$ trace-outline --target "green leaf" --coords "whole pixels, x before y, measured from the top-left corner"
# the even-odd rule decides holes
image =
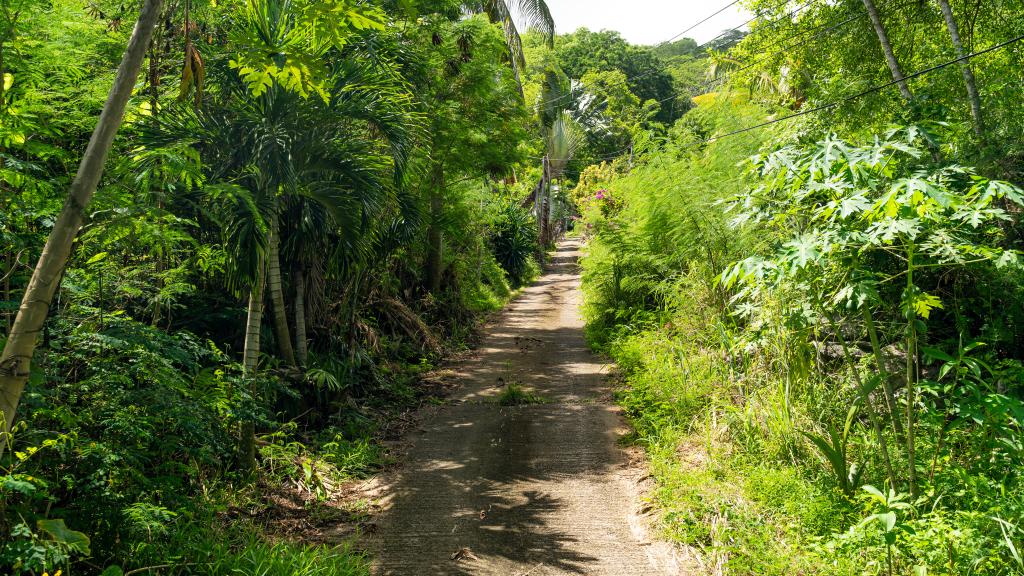
[[[806,432],[800,432],[816,446],[829,463],[840,487],[847,491],[847,470],[845,454],[842,442],[834,426],[830,424],[829,429],[831,442],[823,437],[818,435]]]
[[[895,526],[897,522],[897,518],[896,513],[891,511],[886,513],[880,514],[878,516],[884,527],[886,532],[891,532]]]
[[[36,491],[35,485],[28,481],[8,475],[0,478],[0,488],[5,491],[10,492],[17,492],[27,496]]]
[[[820,252],[818,248],[815,244],[815,238],[811,235],[804,235],[785,244],[787,258],[799,268],[803,268],[809,263],[816,261],[820,257]]]
[[[1012,536],[1017,530],[1017,526],[997,517],[992,517],[999,525],[1005,543],[1011,554],[1019,567],[1024,568],[1024,560],[1018,550],[1013,541]]]
[[[995,264],[997,268],[1014,267],[1020,267],[1020,260],[1018,252],[1014,250],[1004,250],[998,259],[996,259]]]
[[[408,18],[416,18],[418,15],[418,11],[416,6],[413,0],[398,0],[398,4]]]
[[[929,358],[939,360],[946,362],[952,362],[955,360],[953,357],[941,350],[936,348],[922,347],[922,351],[928,359]]]
[[[89,547],[90,541],[86,534],[71,529],[67,527],[63,519],[41,519],[37,521],[37,526],[40,531],[46,533],[55,541],[65,546],[69,549],[80,553],[84,555],[89,555],[90,551]]]
[[[122,568],[116,565],[111,565],[104,569],[100,574],[100,576],[123,576],[124,573]]]
[[[104,251],[98,253],[94,255],[88,260],[87,260],[85,264],[86,266],[90,265],[95,264],[102,261],[108,257],[108,252]]]
[[[874,499],[878,501],[882,504],[888,506],[888,500],[886,496],[878,489],[871,485],[865,485],[861,488],[870,495]]]
[[[915,295],[911,304],[914,311],[920,318],[928,319],[933,309],[943,309],[942,301],[937,297],[933,295],[922,292]]]

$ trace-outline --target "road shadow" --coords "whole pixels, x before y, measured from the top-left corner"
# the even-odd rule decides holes
[[[607,403],[608,387],[604,364],[588,350],[578,314],[578,245],[566,242],[549,261],[545,275],[512,303],[490,327],[476,354],[448,368],[459,385],[449,404],[433,412],[408,442],[408,450],[399,469],[388,479],[377,533],[367,542],[378,560],[374,572],[380,576],[470,575],[645,574],[646,563],[627,526],[632,504],[623,487],[624,456],[616,441],[622,429],[619,413]],[[536,395],[532,404],[502,407],[498,400],[513,383]]]

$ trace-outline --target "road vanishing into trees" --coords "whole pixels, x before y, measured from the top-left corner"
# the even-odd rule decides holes
[[[430,413],[408,448],[408,457],[384,485],[385,507],[371,546],[379,560],[377,575],[450,575],[539,576],[572,574],[630,576],[676,574],[663,545],[646,541],[639,509],[637,480],[643,473],[617,441],[627,428],[612,401],[606,367],[586,346],[579,309],[579,241],[562,241],[545,274],[521,295],[490,325],[477,353],[452,367],[458,386],[447,404]],[[505,387],[519,385],[541,397],[535,403],[503,407],[498,401]]]

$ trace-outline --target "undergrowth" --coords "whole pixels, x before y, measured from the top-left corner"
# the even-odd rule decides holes
[[[645,448],[656,485],[650,495],[662,535],[688,549],[708,574],[1024,574],[1021,556],[1024,491],[1019,478],[1022,411],[1018,338],[1010,328],[1022,306],[1018,271],[984,264],[984,258],[1014,260],[995,227],[955,233],[964,242],[977,242],[975,264],[937,254],[928,266],[945,266],[946,276],[919,271],[910,289],[899,259],[839,255],[844,232],[821,232],[832,240],[818,245],[809,239],[826,227],[812,216],[826,201],[808,202],[786,214],[784,199],[766,197],[783,181],[768,169],[737,180],[736,167],[778,136],[750,134],[695,150],[686,145],[694,134],[727,130],[743,115],[760,113],[733,98],[728,110],[721,99],[705,101],[678,124],[673,140],[629,171],[614,167],[573,195],[582,201],[589,244],[583,267],[588,340],[620,366],[624,377],[617,398],[635,429],[631,439]],[[919,166],[913,175],[945,189],[951,204],[975,202],[975,189],[961,188],[957,177],[929,176]],[[906,383],[907,309],[916,314],[913,343],[924,350],[910,388]],[[799,154],[788,149],[777,156],[756,155],[753,164],[799,170]],[[876,285],[888,295],[879,300],[867,291],[849,304],[845,297],[894,274],[899,282]],[[982,296],[987,285],[1002,286],[1003,306],[990,307]],[[870,316],[881,333],[875,355],[863,319]],[[859,151],[852,145],[844,149],[844,161],[857,162]],[[761,212],[741,225],[735,218],[753,207]],[[863,236],[856,236],[851,249],[865,253]],[[933,210],[926,216],[939,227],[948,226]],[[742,206],[725,211],[726,202],[739,196]],[[908,449],[907,429],[914,430],[913,457]],[[863,283],[845,291],[851,275]],[[906,422],[907,397],[915,418]],[[871,170],[868,159],[852,173]],[[835,227],[855,225],[837,218]],[[856,182],[841,193],[855,194]],[[793,188],[817,177],[811,173]]]

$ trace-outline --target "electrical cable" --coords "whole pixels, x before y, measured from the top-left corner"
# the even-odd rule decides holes
[[[696,145],[706,144],[798,117],[837,107],[843,104],[882,90],[904,81],[913,79],[947,67],[1000,49],[1024,39],[1024,35],[1020,35],[980,51],[970,53],[949,61],[944,62],[885,83],[867,89],[847,97],[825,104],[791,114],[786,116],[736,130],[700,141]]]
[[[790,44],[771,54],[765,53],[752,62],[740,68],[730,71],[721,77],[708,80],[698,85],[697,88],[704,90],[718,84],[724,84],[736,74],[751,68],[759,64],[768,58],[800,46],[834,31],[858,19],[866,16],[866,13],[860,13],[852,16],[829,27],[808,39],[807,41]],[[691,94],[678,91],[671,96],[654,102],[660,104],[678,97]],[[807,30],[782,40],[787,40],[798,37],[811,31]],[[776,42],[771,45],[776,45],[780,42]]]
[[[714,13],[672,37],[653,46],[654,49],[668,44],[736,4],[740,0],[735,0]],[[727,29],[711,40],[697,47],[702,48],[706,46],[730,32],[747,25],[762,16],[756,15],[738,26]],[[664,71],[658,68],[636,76],[623,82],[606,86],[606,88],[627,85],[632,82]],[[534,106],[545,106],[569,98],[568,93],[554,98],[538,101]],[[796,10],[790,13],[790,15],[806,7],[816,0],[809,0]],[[776,9],[790,2],[790,0],[783,0],[771,9]]]

